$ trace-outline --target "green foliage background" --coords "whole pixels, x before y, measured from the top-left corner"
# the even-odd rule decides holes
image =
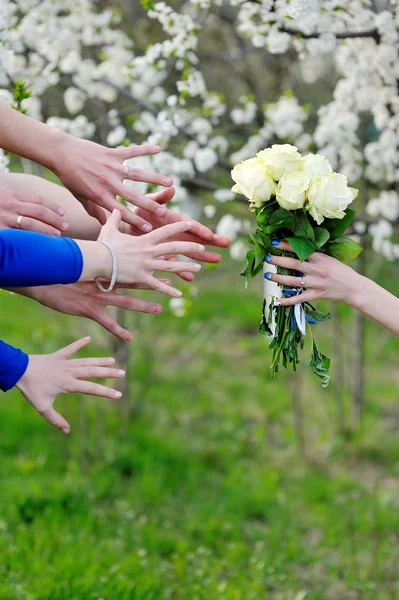
[[[130,350],[128,408],[133,410],[128,420],[118,403],[76,396],[59,398],[56,406],[71,422],[72,430],[69,438],[50,428],[15,391],[2,397],[0,404],[0,600],[131,600],[201,599],[341,600],[358,598],[378,600],[398,598],[398,482],[399,454],[397,390],[397,356],[399,342],[370,323],[367,327],[366,360],[366,410],[360,429],[350,433],[350,395],[345,388],[346,434],[339,431],[337,387],[324,391],[303,363],[298,375],[270,381],[268,343],[257,331],[260,291],[255,281],[249,292],[243,290],[237,267],[227,258],[222,268],[202,273],[199,295],[187,316],[179,319],[167,312],[158,317],[135,315],[129,318],[136,334]],[[50,352],[80,335],[91,333],[94,341],[89,354],[108,355],[111,340],[100,328],[85,321],[57,315],[24,298],[4,294],[0,296],[2,337],[33,352]],[[345,378],[350,372],[351,313],[341,306]],[[395,265],[376,263],[378,279],[399,294]],[[318,336],[331,355],[338,321],[319,324]]]

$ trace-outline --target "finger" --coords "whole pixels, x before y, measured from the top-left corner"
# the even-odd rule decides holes
[[[134,228],[134,232],[138,234],[146,233],[150,232],[153,228],[151,224],[143,218],[137,215],[136,213],[126,206],[116,201],[114,202],[120,211],[122,216],[122,220],[126,223],[130,225]],[[122,186],[126,189],[128,189],[127,186]],[[112,207],[115,208],[115,206]]]
[[[62,217],[57,214],[52,210],[43,205],[31,203],[24,202],[18,204],[18,208],[20,213],[23,217],[29,217],[51,226],[60,231],[66,231],[68,228],[68,223],[65,222]]]
[[[118,155],[123,161],[140,156],[146,155],[150,155],[159,154],[162,150],[160,146],[151,144],[143,144],[141,145],[134,145],[124,148],[119,148],[114,151],[114,154]]]
[[[273,246],[274,246],[279,250],[291,252],[295,253],[293,249],[289,243],[283,240],[277,240],[273,242]]]
[[[62,217],[65,215],[65,211],[63,207],[56,203],[41,196],[33,196],[24,192],[18,192],[17,198],[20,202],[33,203],[37,205],[41,205],[47,208],[52,211],[56,214]]]
[[[195,278],[195,277],[193,273],[185,272],[179,272],[181,273],[177,273],[178,277],[185,281],[190,282],[192,282]]]
[[[117,229],[118,231],[121,221],[121,214],[120,210],[116,209],[114,209],[108,219],[107,222],[108,225]]]
[[[209,244],[209,245],[220,248],[226,248],[230,247],[231,243],[231,241],[228,237],[217,234],[214,234],[212,240]]]
[[[290,306],[306,302],[310,302],[318,298],[317,290],[307,290],[299,295],[287,298],[278,298],[277,301],[283,306]]]
[[[198,253],[204,251],[205,247],[203,245],[191,242],[187,242],[173,241],[160,244],[155,247],[156,256],[181,254],[184,255],[188,253]]]
[[[149,277],[146,283],[148,283],[149,287],[154,290],[171,297],[181,297],[183,293],[179,290],[163,283],[158,279],[154,277]]]
[[[184,261],[175,261],[161,260],[157,260],[152,266],[154,271],[161,271],[174,273],[185,272],[199,272],[201,269],[201,265],[196,263],[192,263]]]
[[[21,215],[23,219],[20,219],[20,230],[31,231],[48,235],[57,237],[61,235],[61,230],[54,228],[39,221],[26,216]]]
[[[98,205],[92,201],[86,198],[77,196],[78,199],[81,203],[85,209],[88,214],[99,221],[102,226],[107,222],[107,215],[105,211]]]
[[[140,193],[132,188],[125,185],[122,183],[114,186],[117,194],[128,202],[153,214],[160,216],[165,216],[167,209],[161,206],[156,202],[152,200],[146,196]]]
[[[116,290],[123,289],[135,289],[146,290],[151,289],[153,288],[149,288],[148,284],[147,284],[143,282],[139,282],[137,283],[118,283],[116,289]],[[167,285],[171,285],[171,281],[169,279],[161,278],[160,277],[160,281],[166,283]],[[109,300],[112,296],[112,291],[109,295],[108,293],[108,298]],[[100,297],[104,298],[104,296],[102,292]]]
[[[157,192],[149,194],[147,194],[147,197],[155,201],[159,204],[166,204],[171,201],[174,196],[176,191],[174,187],[172,186],[173,187],[166,188]]]
[[[61,358],[68,358],[81,349],[89,344],[91,340],[90,336],[82,338],[63,348],[53,353]]]
[[[160,304],[146,301],[128,296],[125,296],[121,294],[116,294],[115,296],[109,304],[110,305],[121,308],[125,310],[133,311],[138,312],[150,314],[158,314],[162,311],[162,307]]]
[[[101,366],[84,366],[80,367],[73,367],[73,376],[79,379],[108,378],[121,378],[125,376],[125,371],[120,369],[103,367]]]
[[[115,364],[115,359],[112,357],[92,357],[94,358],[73,359],[69,360],[68,365],[72,367],[98,366],[99,367],[111,366]]]
[[[112,319],[107,313],[102,312],[92,316],[92,319],[99,323],[105,329],[110,333],[116,337],[127,342],[131,342],[133,338],[133,334],[119,325],[116,320]]]
[[[38,412],[49,422],[49,423],[67,435],[70,431],[70,426],[63,416],[58,413],[53,407],[54,406],[50,406],[44,410]]]
[[[266,263],[271,264],[288,269],[294,270],[299,272],[308,273],[311,271],[311,267],[308,262],[305,261],[301,263],[298,259],[282,256],[270,256],[270,255],[266,257]]]
[[[267,272],[269,273],[265,273],[265,277],[267,280],[287,286],[297,288],[304,287],[301,283],[302,279],[303,278],[290,276],[282,275],[275,273]],[[305,287],[307,282],[308,276],[305,281]]]
[[[132,181],[142,182],[146,182],[146,183],[168,187],[172,186],[174,180],[170,177],[161,175],[157,173],[129,167],[128,174],[128,179]],[[124,175],[124,166],[121,167],[122,173],[122,178]]]
[[[92,382],[76,380],[76,387],[75,391],[79,393],[112,399],[118,399],[122,396],[121,392],[105,386]]]
[[[192,221],[179,221],[179,222],[163,226],[158,229],[150,233],[152,243],[161,243],[169,238],[184,232],[191,230],[192,225]]]
[[[205,252],[188,253],[184,253],[184,256],[193,260],[202,262],[207,263],[216,264],[220,262],[221,260],[221,255],[212,252],[204,251]]]

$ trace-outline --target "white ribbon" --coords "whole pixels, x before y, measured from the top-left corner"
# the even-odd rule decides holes
[[[306,324],[305,311],[303,305],[304,304],[297,304],[294,308],[294,312],[297,326],[300,331],[304,336],[306,333]]]

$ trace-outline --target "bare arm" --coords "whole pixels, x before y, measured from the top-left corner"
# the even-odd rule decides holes
[[[161,215],[167,212],[158,203],[123,184],[125,178],[169,187],[173,184],[172,178],[134,168],[134,159],[140,156],[158,154],[162,149],[158,146],[147,144],[114,149],[69,135],[48,125],[41,123],[6,106],[0,106],[0,146],[8,151],[37,162],[53,171],[70,191],[84,206],[86,210],[103,224],[107,221],[104,209],[110,212],[115,209],[120,209],[124,221],[144,232],[150,231],[153,227],[142,218],[117,202],[116,195],[121,196],[134,205],[146,209],[151,213]],[[129,161],[129,170],[126,177],[124,170],[124,161]]]
[[[63,209],[64,213],[63,219],[69,226],[67,230],[63,235],[79,239],[96,240],[101,230],[101,225],[98,220],[88,215],[84,208],[68,190],[60,185],[50,182],[44,178],[28,174],[14,173],[3,173],[0,177],[0,187],[12,189],[22,193],[31,194],[35,197],[41,197],[46,202],[55,202]],[[25,229],[26,221],[22,220],[20,228]]]

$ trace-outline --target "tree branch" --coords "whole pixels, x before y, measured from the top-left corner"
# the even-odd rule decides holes
[[[142,108],[150,112],[153,116],[157,116],[158,112],[155,107],[152,106],[146,102],[135,97],[129,92],[123,88],[115,84],[106,78],[102,78],[97,80],[108,85],[117,91],[121,95],[129,99]],[[231,167],[228,161],[219,154],[217,155],[218,159],[217,164],[225,170],[228,170],[230,173]],[[175,125],[175,126],[179,133],[183,135],[188,139],[193,141],[197,141],[195,136],[187,132],[185,128],[180,128]]]
[[[378,44],[381,40],[381,36],[376,28],[365,30],[357,31],[359,32],[353,31],[329,32],[330,31],[305,33],[299,30],[286,27],[280,27],[279,31],[304,39],[316,39],[323,35],[328,33],[332,33],[337,39],[345,39],[368,38],[373,38]]]

